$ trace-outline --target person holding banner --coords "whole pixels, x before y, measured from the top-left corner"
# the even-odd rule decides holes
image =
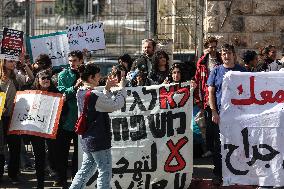
[[[58,84],[57,88],[60,92],[64,94],[66,100],[65,100],[60,120],[56,141],[56,150],[58,158],[56,162],[56,166],[57,178],[53,186],[61,186],[66,187],[67,183],[67,173],[69,150],[71,145],[71,141],[73,140],[74,148],[74,152],[72,158],[72,177],[74,177],[78,169],[78,135],[74,132],[74,128],[77,118],[77,105],[76,94],[77,90],[82,83],[78,70],[78,68],[83,62],[83,53],[80,51],[73,51],[69,53],[69,63],[70,67],[64,70],[58,74]]]
[[[221,148],[220,133],[219,126],[220,118],[219,116],[221,104],[222,90],[222,84],[224,75],[229,71],[239,71],[246,72],[246,69],[235,62],[236,56],[235,50],[233,45],[225,44],[221,48],[221,56],[223,64],[219,66],[214,68],[210,73],[207,83],[209,87],[208,86],[209,96],[209,104],[211,109],[212,115],[212,122],[213,120],[212,126],[214,130],[213,136],[214,138],[214,151],[213,160],[214,168],[213,172],[215,177],[213,179],[213,184],[217,185],[221,185],[222,181],[222,161]]]
[[[205,140],[206,145],[202,146],[204,154],[201,156],[205,158],[212,156],[213,149],[213,143],[212,132],[213,134],[212,123],[211,110],[209,106],[208,99],[208,87],[207,82],[210,72],[216,67],[222,64],[222,60],[221,55],[217,50],[218,40],[216,37],[210,36],[204,40],[204,44],[205,54],[199,58],[196,64],[196,70],[195,74],[194,79],[197,85],[196,89],[194,93],[194,97],[200,109],[200,113],[198,113],[198,116],[205,117],[205,130],[204,127],[201,130]]]
[[[167,53],[165,51],[161,50],[154,53],[153,58],[153,66],[152,70],[149,74],[149,78],[153,80],[154,82],[158,84],[162,84],[164,80],[165,80],[169,73],[169,57]]]
[[[14,72],[16,65],[16,61],[4,59],[0,59],[0,90],[6,93],[6,97],[3,114],[0,121],[3,126],[4,135],[7,133],[9,125],[10,120],[12,115],[14,99],[16,95],[17,90],[20,90],[22,86],[27,83],[22,79],[20,74]],[[20,157],[21,143],[21,137],[18,135],[9,135],[6,137],[7,141],[9,150],[9,155],[8,174],[13,184],[19,183],[18,177]],[[4,169],[4,157],[0,154],[0,177]],[[23,66],[26,71],[30,73],[31,71],[28,66],[24,64]]]
[[[143,46],[142,44],[143,53],[140,57],[136,59],[132,65],[131,70],[131,71],[135,71],[137,68],[144,67],[147,73],[147,77],[148,75],[152,69],[152,58],[154,54],[156,46],[156,42],[152,39],[145,39],[147,40],[143,40]]]
[[[53,140],[51,139],[46,139],[42,137],[38,136],[29,135],[28,137],[30,140],[32,145],[35,158],[35,165],[37,181],[37,189],[43,189],[44,187],[45,166],[45,153],[46,155],[45,146],[45,141],[47,141],[49,151],[53,149],[52,145],[55,145],[49,140]],[[36,74],[36,77],[32,87],[33,90],[38,90],[52,92],[57,92],[56,88],[52,85],[51,79],[51,75],[50,70],[42,70]]]
[[[92,176],[96,169],[99,171],[97,182],[97,189],[110,189],[111,187],[110,183],[112,175],[111,137],[111,131],[108,113],[121,109],[124,105],[126,96],[125,83],[125,73],[121,73],[121,80],[119,84],[116,78],[108,77],[103,93],[96,88],[99,84],[100,76],[100,69],[94,64],[91,63],[86,65],[81,65],[79,68],[80,75],[84,85],[77,91],[78,114],[82,113],[84,104],[85,96],[88,90],[91,90],[90,98],[88,106],[87,117],[87,131],[79,138],[82,145],[83,153],[83,160],[81,168],[77,173],[69,189],[79,189],[84,188],[88,180]],[[122,88],[116,92],[116,95],[113,96],[110,89],[117,85]]]
[[[182,70],[183,70],[183,66],[182,64],[184,63],[174,63],[171,67],[169,71],[169,76],[165,79],[163,83],[165,84],[176,83],[180,83],[185,82],[184,76]]]

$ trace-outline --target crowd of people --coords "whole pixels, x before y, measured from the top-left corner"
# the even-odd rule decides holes
[[[100,77],[100,68],[93,63],[84,63],[85,52],[73,51],[69,54],[69,67],[62,70],[53,70],[50,57],[45,54],[39,55],[33,64],[30,64],[27,56],[22,56],[19,62],[4,59],[0,61],[0,91],[6,93],[6,99],[2,117],[0,123],[0,180],[3,176],[5,164],[8,165],[8,175],[12,184],[20,183],[19,177],[22,146],[23,141],[32,144],[35,160],[35,166],[37,181],[37,188],[44,188],[44,180],[46,172],[55,177],[54,186],[68,187],[67,179],[68,179],[67,171],[70,146],[74,144],[74,152],[72,156],[72,175],[73,181],[70,188],[83,188],[96,167],[99,171],[97,183],[97,188],[110,188],[111,172],[111,145],[110,124],[108,120],[108,113],[119,109],[124,105],[126,94],[124,87],[133,87],[185,82],[190,80],[195,88],[194,97],[194,106],[198,108],[196,119],[202,133],[203,144],[202,148],[203,152],[202,157],[213,156],[214,164],[214,183],[221,184],[222,176],[221,147],[219,133],[220,111],[223,75],[230,70],[255,72],[260,71],[277,71],[282,68],[283,62],[276,60],[276,48],[272,45],[263,48],[259,54],[254,51],[249,50],[243,53],[243,64],[238,63],[234,46],[227,44],[222,44],[220,53],[217,51],[218,40],[214,37],[208,37],[204,43],[204,54],[198,59],[195,69],[189,69],[189,65],[185,63],[175,63],[171,65],[169,56],[164,50],[156,50],[156,42],[150,38],[143,42],[143,54],[134,60],[128,53],[119,57],[117,65],[113,67],[111,73],[105,78]],[[56,139],[47,139],[39,136],[6,134],[12,114],[14,99],[18,90],[38,90],[59,93],[63,94],[64,102],[59,123]],[[78,117],[84,108],[84,101],[89,90],[91,90],[89,106],[94,115],[94,120],[89,121],[89,125],[95,121],[98,126],[88,130],[81,138],[81,143],[84,151],[82,167],[78,170],[78,137],[74,129]],[[118,86],[122,89],[114,95],[110,90],[113,86]],[[104,92],[94,90],[100,85],[105,85]]]

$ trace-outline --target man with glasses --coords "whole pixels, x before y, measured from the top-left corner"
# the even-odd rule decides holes
[[[217,52],[217,48],[218,40],[214,37],[209,37],[205,40],[204,45],[205,51],[206,53],[198,60],[197,65],[196,64],[197,68],[195,75],[195,81],[197,85],[194,95],[195,95],[195,99],[197,102],[201,110],[200,113],[205,115],[206,123],[206,129],[204,132],[202,129],[203,136],[206,135],[206,146],[203,146],[203,149],[204,153],[201,157],[208,157],[212,155],[213,147],[212,129],[211,118],[212,113],[208,103],[208,89],[207,82],[209,75],[213,68],[222,64],[222,61],[221,56],[219,52]]]

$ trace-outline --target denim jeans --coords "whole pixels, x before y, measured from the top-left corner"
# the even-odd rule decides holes
[[[83,155],[83,160],[82,165],[80,169],[76,174],[69,189],[81,189],[85,188],[86,184],[91,177],[95,172],[97,168],[99,173],[97,180],[97,189],[109,189],[111,188],[110,183],[112,175],[112,162],[111,149],[106,149],[108,150],[104,150],[93,152],[84,152]]]

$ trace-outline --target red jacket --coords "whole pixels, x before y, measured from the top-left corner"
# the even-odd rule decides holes
[[[205,54],[198,60],[196,65],[197,69],[195,75],[195,79],[197,86],[194,92],[194,96],[195,100],[200,107],[201,108],[205,109],[208,103],[208,95],[209,95],[207,83],[208,78],[210,73],[209,72],[208,67],[209,53]],[[222,64],[222,61],[220,53],[217,52],[217,62],[219,62],[220,63],[216,65],[218,65]]]

